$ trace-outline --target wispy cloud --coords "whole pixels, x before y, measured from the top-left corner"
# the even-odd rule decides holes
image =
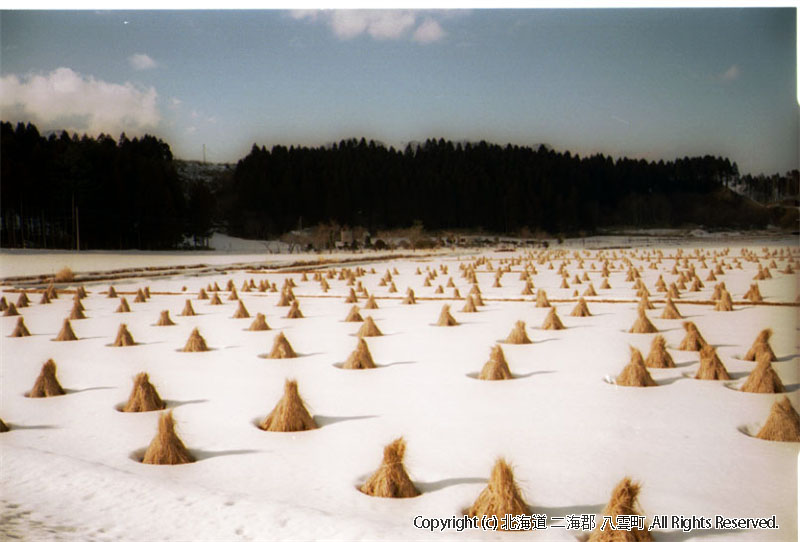
[[[136,70],[143,70],[152,69],[158,66],[157,62],[150,57],[146,54],[142,53],[136,53],[128,57],[129,64]]]
[[[720,76],[722,80],[726,81],[730,81],[738,79],[741,75],[741,71],[737,64],[733,64]]]
[[[130,134],[141,133],[158,125],[161,119],[157,104],[157,91],[152,87],[142,88],[129,82],[123,84],[111,83],[78,73],[67,67],[61,67],[45,74],[31,74],[20,76],[10,74],[0,77],[0,114],[5,120],[34,122],[40,129],[49,130],[63,129],[94,134],[105,133],[115,135],[123,131]]]
[[[365,34],[377,40],[411,39],[420,43],[430,43],[442,39],[446,34],[438,22],[431,16],[427,16],[420,23],[417,11],[410,10],[335,10],[331,11],[297,10],[290,13],[292,17],[299,20],[306,20],[313,23],[322,22],[328,26],[337,38],[347,40]]]

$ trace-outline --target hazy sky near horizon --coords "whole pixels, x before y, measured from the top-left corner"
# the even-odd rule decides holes
[[[349,137],[374,139],[396,147],[431,137],[529,145],[547,143],[560,150],[668,160],[687,155],[722,155],[737,162],[742,173],[783,172],[798,167],[798,132],[796,11],[790,8],[685,9],[349,10],[306,11],[272,10],[227,11],[0,11],[0,110],[3,120],[34,122],[43,131],[63,129],[94,134],[155,134],[168,142],[177,158],[200,159],[204,143],[209,161],[235,161],[247,154],[252,144],[319,145]]]

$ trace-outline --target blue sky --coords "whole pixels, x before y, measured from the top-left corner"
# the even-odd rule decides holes
[[[165,139],[179,158],[200,159],[204,143],[209,161],[237,161],[255,144],[318,145],[350,137],[372,138],[397,147],[430,137],[533,145],[544,143],[584,155],[595,153],[656,159],[708,154],[728,156],[745,172],[779,173],[798,167],[798,133],[796,12],[790,8],[732,8],[724,9],[588,9],[309,11],[268,10],[232,11],[3,11],[0,15],[0,111],[4,120],[31,120],[43,129],[131,135],[149,132]]]

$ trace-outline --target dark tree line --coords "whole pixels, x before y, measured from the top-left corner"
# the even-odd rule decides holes
[[[232,234],[247,237],[262,237],[328,221],[374,229],[407,227],[420,220],[427,229],[481,229],[492,232],[515,233],[521,230],[560,233],[590,232],[600,227],[622,225],[658,227],[698,224],[713,227],[761,227],[776,219],[768,210],[754,207],[724,187],[739,177],[736,164],[725,158],[707,156],[655,162],[623,158],[617,160],[601,155],[582,157],[544,147],[500,146],[483,142],[465,144],[433,139],[401,151],[362,139],[344,140],[331,146],[314,148],[274,146],[271,150],[253,145],[250,153],[238,163],[231,183],[226,189],[226,214]]]
[[[123,133],[117,141],[105,134],[95,138],[64,132],[43,137],[33,124],[0,124],[0,210],[2,214],[0,243],[6,247],[75,248],[79,241],[81,249],[165,249],[179,246],[185,235],[207,235],[210,225],[207,220],[213,209],[213,199],[207,186],[188,183],[178,177],[169,145],[153,136],[129,139]]]

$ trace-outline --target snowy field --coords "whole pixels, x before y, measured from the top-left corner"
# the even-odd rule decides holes
[[[359,294],[362,316],[372,316],[384,335],[366,339],[378,369],[342,370],[339,366],[356,347],[359,323],[343,322],[352,305],[345,303],[350,288],[344,279],[329,278],[326,293],[309,272],[306,282],[299,273],[238,271],[204,276],[184,275],[119,282],[113,286],[131,304],[129,313],[115,313],[121,299],[106,297],[110,282],[84,283],[86,319],[70,321],[79,341],[53,342],[72,307],[74,286],[58,285],[62,294],[50,304],[39,304],[42,289],[29,293],[32,305],[19,311],[32,335],[10,338],[18,318],[0,317],[0,416],[12,429],[0,435],[0,539],[15,540],[385,540],[518,539],[585,540],[589,532],[564,527],[566,514],[600,514],[618,480],[628,476],[641,483],[639,504],[649,523],[655,515],[768,518],[776,515],[779,530],[682,530],[670,527],[651,531],[656,541],[796,541],[798,444],[771,442],[749,437],[763,424],[775,399],[789,397],[795,408],[800,406],[798,294],[800,292],[800,251],[795,238],[747,247],[759,258],[747,259],[741,254],[741,242],[723,254],[724,243],[691,244],[676,261],[676,247],[664,248],[660,264],[653,247],[638,250],[481,252],[488,261],[474,267],[485,305],[472,314],[460,311],[466,300],[454,298],[451,278],[463,298],[472,287],[459,268],[475,263],[475,255],[442,255],[436,259],[406,259],[361,265],[367,273],[357,278],[376,299],[379,309],[363,309],[365,297]],[[495,458],[506,457],[532,514],[545,514],[549,528],[524,534],[473,530],[432,532],[414,527],[414,518],[460,517],[485,487]],[[160,412],[124,413],[117,410],[128,399],[134,376],[144,370],[174,413],[178,434],[197,460],[196,463],[164,467],[138,461],[156,432]],[[655,334],[629,334],[638,301],[632,282],[626,281],[627,259],[638,269],[655,308],[646,312],[661,334],[678,367],[649,370],[659,386],[638,389],[610,384],[630,359],[629,345],[647,354]],[[384,445],[402,435],[407,443],[404,465],[421,495],[412,499],[371,498],[357,489],[380,465]],[[773,366],[788,390],[783,394],[744,393],[736,390],[756,364],[741,359],[761,329],[772,327]],[[294,379],[319,429],[293,433],[262,432],[257,425],[281,399],[285,378]],[[676,350],[684,335],[683,321],[693,321],[733,377],[730,382],[691,379],[699,363],[699,353]],[[500,343],[515,379],[495,382],[476,379],[493,346],[504,340],[519,319],[534,344],[514,345]],[[665,295],[655,287],[659,274],[669,286],[690,264],[704,284],[700,291],[681,290],[675,302],[684,319],[660,319]],[[83,267],[79,259],[58,259],[51,254],[43,271],[37,255],[17,254],[19,267],[37,272],[52,272],[67,264],[78,270],[128,267],[128,262],[106,254]],[[267,280],[279,289],[291,277],[304,319],[286,319],[288,307],[277,307],[280,292],[242,291],[243,282]],[[66,395],[48,398],[26,398],[45,360],[54,359]],[[534,266],[533,293],[544,289],[567,329],[545,330],[541,326],[549,309],[535,307],[535,295],[522,295],[524,267]],[[296,359],[263,359],[281,331],[300,355]],[[734,311],[717,312],[709,301],[715,284],[724,282],[734,301]],[[592,317],[569,317],[579,295],[592,283],[598,296],[586,296]],[[196,326],[211,349],[209,352],[179,352]],[[238,302],[228,300],[227,283],[231,279],[251,317],[232,318]],[[196,299],[200,289],[216,282],[221,288],[222,305]],[[120,348],[109,347],[124,322],[138,345]],[[460,326],[434,326],[445,302]],[[246,331],[257,311],[265,314],[271,331]],[[742,302],[752,282],[757,283],[765,303]],[[610,263],[609,289],[600,289],[603,257]],[[137,289],[149,287],[152,297],[144,303],[133,303]],[[407,288],[413,288],[419,302],[414,305],[401,304]],[[153,325],[167,309],[177,326]],[[754,281],[760,264],[770,269],[773,278]],[[398,293],[378,284],[389,270]],[[190,298],[197,316],[179,316]],[[568,273],[569,288],[561,288],[563,262]],[[716,281],[706,275],[719,264],[723,269]],[[17,301],[18,291],[2,291],[7,301]],[[241,255],[224,254],[225,261],[244,261]],[[437,271],[429,286],[422,286],[430,271]],[[209,262],[209,254],[197,253],[198,261]],[[507,269],[494,287],[497,269]]]

